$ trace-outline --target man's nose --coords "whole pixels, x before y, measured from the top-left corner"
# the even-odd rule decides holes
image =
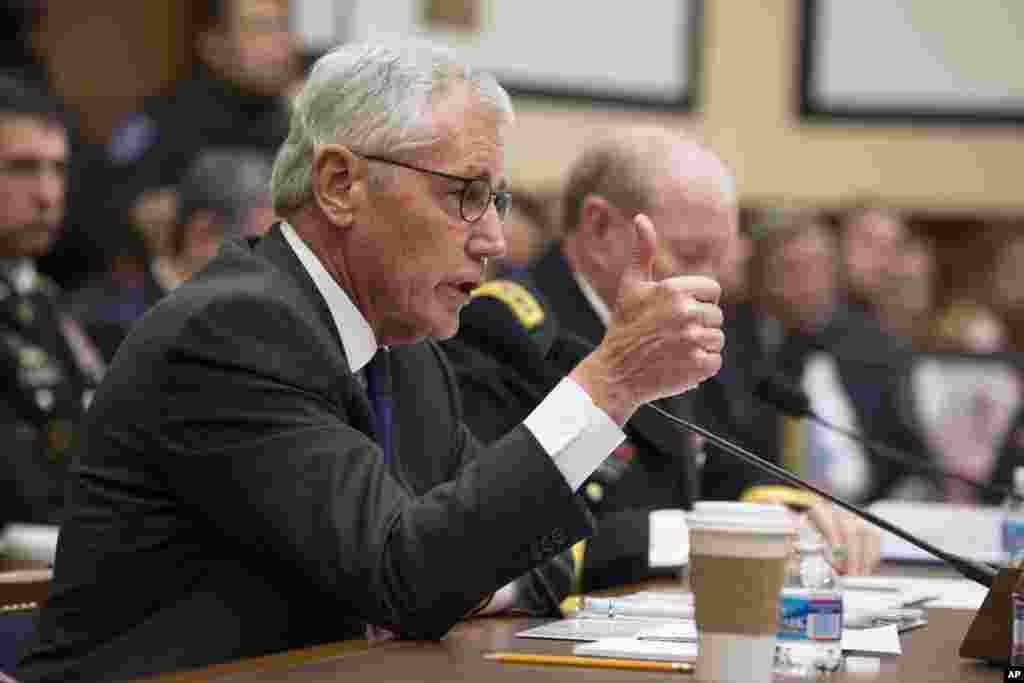
[[[34,193],[39,204],[47,208],[58,206],[62,203],[64,197],[65,177],[62,171],[45,165],[37,175],[34,189]]]
[[[473,226],[473,231],[467,245],[467,250],[472,258],[477,260],[481,258],[496,259],[505,255],[507,246],[505,239],[504,224],[497,214],[493,204]]]

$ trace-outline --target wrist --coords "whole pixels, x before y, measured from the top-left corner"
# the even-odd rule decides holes
[[[625,387],[625,383],[615,380],[612,373],[608,372],[595,352],[583,360],[572,371],[569,376],[587,393],[594,405],[603,411],[619,426],[623,426],[640,405],[636,398]]]

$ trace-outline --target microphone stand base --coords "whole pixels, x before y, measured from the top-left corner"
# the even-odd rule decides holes
[[[1012,644],[1012,618],[1011,595],[1019,579],[1022,570],[1018,568],[1002,568],[995,578],[983,604],[976,615],[960,647],[959,655],[964,658],[980,659],[995,663],[1005,664],[1009,661]]]

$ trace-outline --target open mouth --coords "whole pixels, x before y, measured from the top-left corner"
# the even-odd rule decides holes
[[[467,297],[471,295],[473,290],[474,290],[480,285],[477,282],[467,281],[468,282],[458,283],[454,286],[464,293]]]

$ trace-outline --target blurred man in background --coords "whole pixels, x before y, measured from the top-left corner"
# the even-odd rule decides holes
[[[733,247],[737,239],[737,202],[732,174],[712,152],[692,138],[659,127],[637,126],[612,131],[590,144],[572,166],[563,199],[565,238],[551,246],[516,282],[497,281],[483,286],[463,314],[460,334],[443,344],[456,369],[466,402],[466,423],[484,442],[499,439],[536,405],[547,389],[575,364],[584,347],[566,337],[594,346],[603,339],[629,257],[627,232],[637,211],[653,216],[658,233],[655,269],[657,277],[700,274],[716,277],[729,261],[736,270],[736,287],[744,251]],[[699,492],[698,442],[685,430],[644,409],[630,421],[629,438],[589,478],[582,491],[599,520],[598,534],[587,542],[583,552],[580,589],[586,591],[638,581],[665,570],[650,566],[651,510],[690,508]],[[823,521],[830,542],[848,543],[855,548],[849,568],[868,571],[877,559],[877,538],[861,524],[824,506],[818,506],[814,514]],[[690,417],[703,388],[658,402],[662,408],[681,417]],[[516,338],[541,348],[535,353],[509,351]],[[817,502],[797,494],[788,499],[806,506]],[[731,455],[719,456],[728,461],[721,476],[731,476]],[[489,331],[508,327],[499,340]]]
[[[851,210],[842,217],[840,230],[839,251],[845,282],[847,303],[852,310],[877,319],[882,298],[887,295],[885,281],[887,271],[898,258],[900,246],[907,236],[907,228],[901,216],[895,211],[872,205],[866,205]]]
[[[857,502],[871,501],[883,496],[934,497],[934,484],[909,475],[904,467],[874,457],[861,446],[807,420],[791,421],[753,395],[757,381],[766,376],[776,377],[808,393],[813,410],[830,421],[926,459],[931,456],[910,421],[903,394],[906,371],[898,345],[874,321],[844,304],[840,276],[840,262],[834,235],[817,214],[806,212],[781,213],[757,230],[749,275],[754,307],[753,324],[743,332],[731,328],[725,363],[730,369],[712,384],[723,391],[717,402],[710,399],[699,404],[701,418],[750,449],[803,474],[831,492]],[[713,480],[721,496],[735,495],[745,480],[762,476],[748,467],[746,476],[736,476],[732,463],[709,455],[704,481]],[[715,472],[718,462],[730,466],[724,474]]]
[[[200,153],[176,191],[176,219],[167,234],[153,236],[151,256],[143,277],[137,284],[127,284],[112,274],[76,293],[72,298],[71,309],[109,361],[134,322],[163,296],[204,267],[214,256],[224,238],[235,236],[255,236],[263,233],[273,224],[274,216],[269,190],[271,166],[263,154],[246,149],[212,148]]]
[[[95,348],[78,326],[58,305],[59,288],[36,271],[36,260],[50,249],[58,233],[64,213],[65,177],[68,162],[67,137],[59,103],[40,91],[12,79],[0,78],[0,370],[3,374],[0,411],[0,526],[10,522],[59,523],[62,510],[65,462],[93,388],[100,379],[104,366]]]
[[[547,203],[538,195],[519,189],[513,189],[515,202],[511,205],[504,224],[505,228],[506,253],[488,266],[496,273],[524,268],[544,251],[553,236],[551,213]]]
[[[174,221],[173,191],[202,150],[213,148],[247,149],[263,154],[269,162],[288,133],[289,95],[302,77],[296,38],[290,31],[287,0],[213,0],[200,4],[208,12],[195,21],[200,28],[196,46],[198,65],[194,78],[179,85],[171,95],[151,99],[142,111],[127,118],[113,133],[107,150],[112,185],[116,190],[111,200],[112,211],[138,231],[152,225],[157,232]]]
[[[923,237],[909,236],[897,249],[891,264],[883,278],[877,310],[883,330],[902,341],[909,350],[921,350],[927,348],[927,340],[936,311],[936,295],[938,272],[934,245]]]

